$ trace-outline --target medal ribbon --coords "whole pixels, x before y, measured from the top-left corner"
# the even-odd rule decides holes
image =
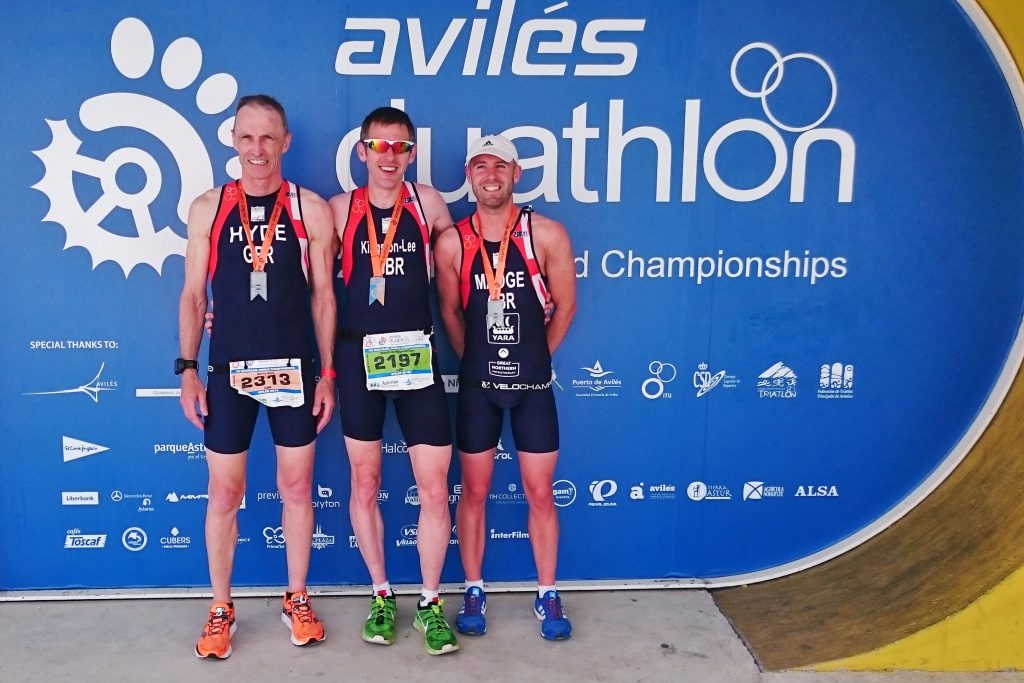
[[[260,251],[258,255],[255,249],[250,221],[250,216],[247,198],[240,179],[236,183],[239,196],[240,220],[251,252],[253,256],[252,263],[253,272],[263,272],[265,268],[269,246],[273,240],[277,225],[287,193],[286,184],[283,180],[276,198],[275,204],[265,231]]]
[[[405,192],[403,190],[395,204],[391,217],[384,243],[380,249],[375,227],[371,205],[367,194],[367,223],[371,264],[374,277],[383,277],[384,266],[398,230],[398,225],[404,205]]]
[[[480,254],[483,262],[485,279],[488,287],[490,300],[498,300],[502,290],[506,261],[510,239],[513,228],[517,222],[518,216],[515,205],[511,205],[509,220],[504,232],[499,248],[497,266],[493,269],[485,247],[482,232],[482,220],[478,210],[476,214],[477,221],[480,225],[479,230],[475,225],[473,228],[481,242]]]

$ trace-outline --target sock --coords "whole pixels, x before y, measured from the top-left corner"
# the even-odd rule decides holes
[[[384,583],[380,584],[373,584],[373,594],[375,595],[379,594],[383,592],[387,596],[393,596],[393,592],[389,581],[385,581]]]
[[[556,587],[553,585],[548,586],[538,585],[538,597],[543,598],[545,594],[549,591],[556,591]]]
[[[466,589],[467,591],[471,588],[475,587],[480,589],[482,591],[484,587],[484,584],[482,579],[478,580],[465,582]]]
[[[417,606],[422,607],[426,607],[431,602],[439,598],[439,592],[436,590],[430,590],[423,588],[421,592],[421,596]]]

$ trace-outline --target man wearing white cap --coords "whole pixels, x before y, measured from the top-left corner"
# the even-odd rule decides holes
[[[456,514],[466,586],[464,605],[456,618],[456,629],[467,635],[483,635],[486,631],[486,596],[483,590],[482,567],[485,539],[485,510],[492,479],[493,463],[505,413],[508,409],[529,511],[528,529],[538,575],[538,593],[533,607],[544,638],[554,640],[569,638],[572,630],[555,586],[558,542],[558,520],[551,490],[559,445],[557,415],[552,386],[551,355],[565,337],[576,309],[575,270],[569,237],[562,224],[512,203],[513,188],[521,175],[516,148],[507,138],[490,134],[470,144],[465,169],[477,202],[477,211],[440,235],[436,247],[438,287],[443,318],[453,350],[462,358],[456,435],[462,473],[462,493]]]

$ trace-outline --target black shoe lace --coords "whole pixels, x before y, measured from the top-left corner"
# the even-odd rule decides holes
[[[218,608],[210,613],[207,624],[207,635],[220,635],[229,626],[230,620],[227,611],[222,608]]]

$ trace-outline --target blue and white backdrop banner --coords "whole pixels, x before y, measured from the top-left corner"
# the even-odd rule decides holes
[[[460,0],[447,3],[322,1],[290,7],[258,0],[239,8],[201,2],[145,3],[115,1],[7,3],[0,10],[9,37],[0,69],[6,159],[0,174],[10,200],[5,223],[2,448],[0,487],[0,590],[194,586],[208,583],[203,540],[206,473],[201,434],[181,417],[172,374],[188,205],[198,193],[239,175],[229,136],[236,97],[264,91],[284,102],[295,140],[284,161],[287,177],[328,197],[366,180],[353,150],[362,116],[383,103],[405,108],[418,126],[419,154],[409,176],[439,188],[457,219],[474,207],[461,168],[469,141],[497,131],[516,140],[525,170],[515,199],[565,223],[574,243],[580,312],[555,361],[563,444],[554,487],[562,529],[560,580],[645,580],[720,585],[763,579],[802,569],[857,545],[913,507],[947,475],[982,431],[1017,369],[1024,283],[1024,169],[1019,78],[995,32],[972,0],[779,1]],[[367,583],[347,514],[348,468],[337,419],[318,439],[311,584]],[[284,579],[284,547],[269,434],[261,417],[252,448],[234,577],[238,585],[280,584]],[[534,578],[515,444],[507,431],[499,448],[487,523],[486,579],[496,582]],[[391,581],[415,583],[418,499],[400,431],[388,421],[380,500]],[[456,528],[443,579],[460,581]],[[442,339],[442,369],[454,378],[458,362]],[[453,507],[460,495],[458,467],[449,480]]]

